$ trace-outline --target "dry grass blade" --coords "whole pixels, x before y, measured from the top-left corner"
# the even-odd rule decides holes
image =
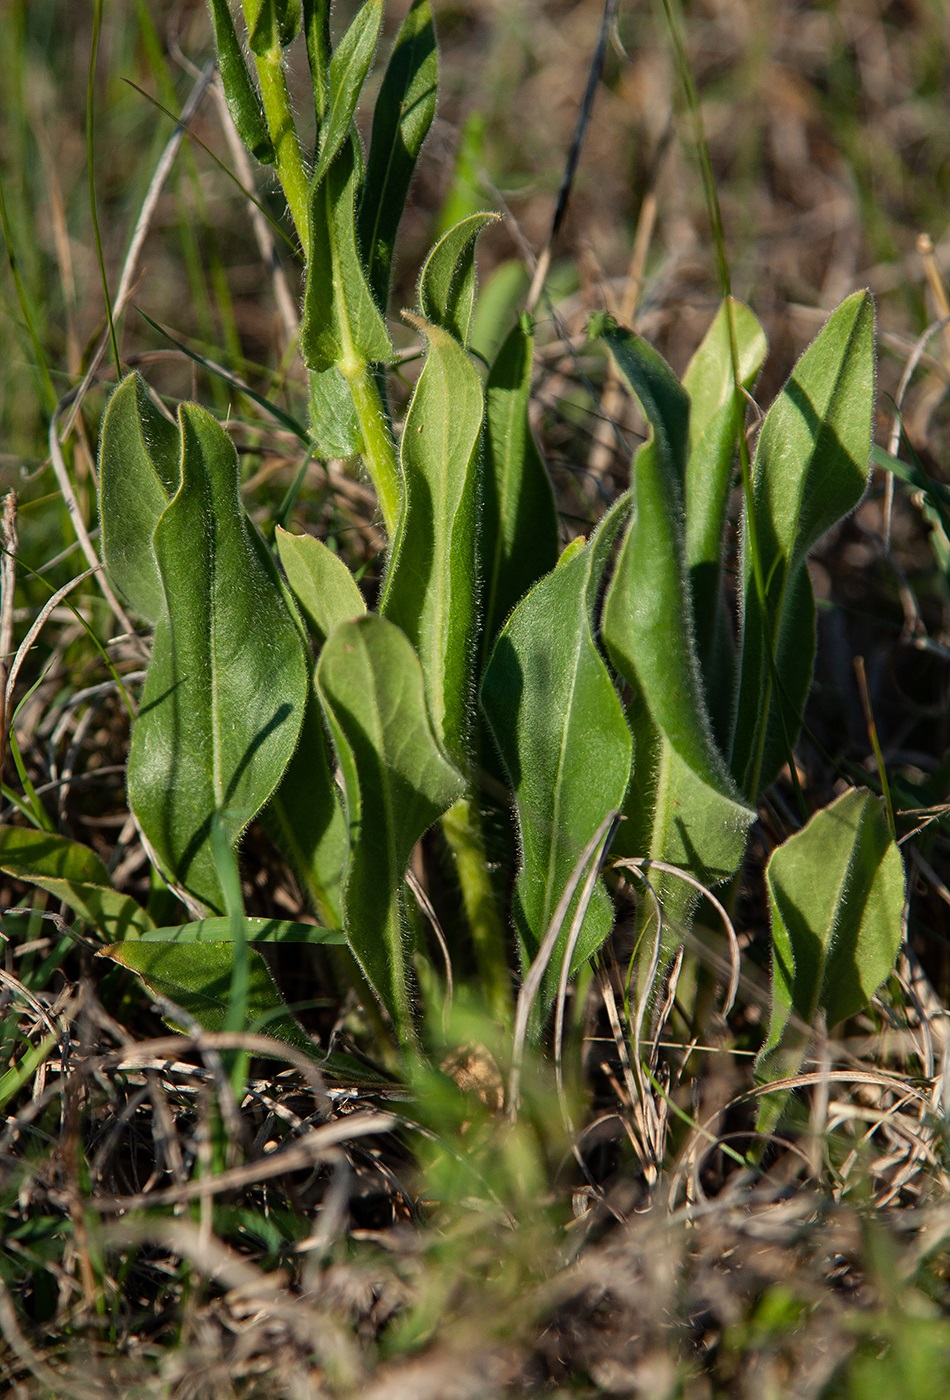
[[[587,876],[572,924],[561,975],[564,986],[569,975],[571,955],[582,925],[618,815],[611,811],[590,839],[578,859],[518,995],[513,1035],[512,1064],[508,1093],[507,1111],[510,1118],[515,1118],[518,1112],[520,1081],[529,1020],[568,911],[586,870]]]

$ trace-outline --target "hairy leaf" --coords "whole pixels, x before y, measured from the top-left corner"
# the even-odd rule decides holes
[[[773,852],[766,871],[773,944],[772,1012],[768,1037],[756,1062],[756,1076],[761,1084],[796,1074],[804,1058],[816,1018],[822,1012],[829,1028],[862,1010],[892,971],[901,941],[905,889],[900,851],[889,833],[881,801],[865,789],[852,789],[812,817],[807,826]],[[789,1095],[782,1090],[763,1099],[758,1126],[761,1133],[775,1128]]]
[[[739,437],[743,429],[748,401],[742,390],[750,390],[764,362],[768,345],[761,325],[749,309],[735,300],[724,301],[685,373],[683,383],[690,399],[689,447],[685,480],[685,552],[690,584],[698,658],[705,683],[707,703],[716,720],[716,730],[727,743],[734,687],[734,659],[722,589],[722,562],[726,516]],[[735,382],[729,321],[735,338],[739,386]]]
[[[374,109],[371,143],[358,219],[359,242],[373,294],[380,309],[386,309],[395,242],[415,165],[435,113],[438,81],[438,54],[430,0],[414,0],[396,38]]]
[[[179,408],[183,480],[154,530],[153,545],[166,601],[156,628],[153,651],[133,732],[128,769],[128,800],[161,872],[195,901],[220,913],[223,901],[209,842],[212,816],[221,812],[232,843],[273,793],[296,747],[310,685],[304,642],[267,549],[245,515],[238,495],[238,464],[233,444],[218,423],[195,404]]]
[[[471,688],[476,640],[476,560],[477,476],[484,398],[479,376],[464,350],[448,332],[425,322],[417,322],[429,341],[426,361],[412,397],[401,442],[404,501],[380,604],[380,613],[398,625],[413,644],[421,662],[433,722],[447,752],[463,767],[468,753],[471,723]]]
[[[151,546],[156,524],[180,482],[181,439],[176,425],[159,410],[141,377],[133,373],[126,377],[112,395],[103,418],[99,455],[99,502],[103,559],[111,581],[135,611],[154,626],[163,608],[162,584]]]
[[[413,647],[399,628],[373,614],[339,624],[325,644],[317,668],[317,687],[331,728],[344,783],[350,832],[350,852],[343,885],[343,926],[352,951],[369,982],[391,1015],[404,1044],[413,1040],[408,945],[409,933],[403,908],[403,882],[412,848],[425,831],[463,794],[463,778],[444,755],[429,718],[422,671]]]
[[[604,608],[603,638],[611,658],[632,689],[629,713],[638,761],[625,808],[626,820],[614,848],[632,856],[647,856],[685,868],[696,878],[711,884],[732,874],[743,857],[746,830],[756,815],[741,800],[712,737],[696,654],[686,560],[682,509],[689,427],[689,399],[659,354],[632,333],[608,326],[603,333],[620,373],[640,401],[652,429],[651,439],[638,450],[633,467],[633,511]],[[685,883],[666,877],[654,881],[668,920],[667,954],[681,938],[696,897]]]
[[[310,241],[301,342],[305,362],[310,369],[321,373],[336,366],[346,372],[361,363],[388,361],[393,351],[384,321],[371,292],[356,244],[354,205],[357,185],[356,137],[351,135],[343,143],[323,177],[313,182],[310,209]]]
[[[532,435],[528,414],[530,400],[533,356],[533,333],[526,317],[511,330],[492,366],[486,386],[486,447],[480,537],[483,542],[483,648],[486,658],[496,636],[515,605],[541,577],[556,566],[558,546],[558,520],[551,482]]]
[[[122,894],[114,888],[106,868],[92,850],[59,835],[27,828],[0,826],[0,869],[15,878],[35,885],[62,901],[96,929],[107,942],[140,937],[152,928],[151,917],[135,900]]]
[[[243,920],[245,937],[249,943],[269,943],[306,944],[338,946],[346,941],[340,931],[311,924],[263,918],[250,917]],[[145,931],[142,936],[145,941],[172,943],[226,943],[234,940],[234,923],[228,915]]]
[[[137,974],[151,995],[170,1001],[206,1031],[227,1030],[235,952],[232,942],[136,942],[120,942],[102,950],[100,956],[106,956]],[[274,983],[263,957],[253,949],[248,948],[247,1030],[268,1035],[312,1056],[316,1056],[318,1047],[296,1022]],[[164,1014],[167,1021],[185,1031],[192,1029],[169,1009]]]
[[[332,54],[329,71],[329,105],[327,117],[321,136],[318,164],[314,174],[314,183],[319,184],[344,145],[350,139],[353,120],[362,90],[371,66],[378,41],[383,12],[383,0],[366,0]]]
[[[524,968],[532,962],[582,852],[610,811],[621,807],[631,772],[632,745],[623,710],[595,641],[593,616],[602,575],[622,515],[615,510],[586,546],[572,552],[517,605],[495,644],[482,684],[481,704],[509,778],[516,803],[521,847],[521,868],[516,882],[514,912]],[[607,938],[613,921],[612,903],[603,885],[597,882],[572,961],[576,970]],[[555,995],[573,908],[563,929],[544,983],[547,1001]]]
[[[366,605],[352,574],[340,558],[316,537],[308,535],[294,535],[277,526],[276,533],[278,555],[297,603],[309,626],[318,652],[328,636],[338,622],[366,613]]]
[[[275,155],[265,119],[260,96],[249,72],[235,27],[228,0],[210,0],[219,70],[229,111],[241,141],[254,157],[262,163],[268,164],[274,161]]]
[[[868,481],[874,394],[874,306],[869,293],[854,293],[834,312],[824,329],[803,355],[767,415],[759,436],[753,474],[754,540],[748,515],[744,518],[740,676],[732,746],[732,771],[741,788],[753,799],[775,778],[797,735],[810,682],[814,651],[813,609],[804,561],[815,542],[859,502]],[[756,553],[765,598],[759,599],[755,565]],[[777,661],[777,674],[773,675],[770,654]]]
[[[447,331],[463,345],[467,346],[471,329],[475,300],[475,248],[478,236],[489,224],[497,222],[500,216],[492,212],[472,214],[442,236],[429,253],[420,275],[418,293],[421,312],[429,321]]]

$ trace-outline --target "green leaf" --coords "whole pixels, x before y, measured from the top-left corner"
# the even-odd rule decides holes
[[[358,219],[359,242],[376,302],[384,311],[387,305],[394,246],[416,161],[435,114],[438,82],[438,54],[430,0],[414,0],[395,40],[374,110],[371,143]]]
[[[282,943],[291,944],[342,945],[345,941],[342,932],[311,924],[255,917],[245,918],[247,940],[251,943]],[[234,940],[233,922],[228,915],[143,931],[142,939],[148,942],[179,943],[228,943]]]
[[[278,847],[284,852],[307,891],[315,911],[324,922],[338,928],[341,922],[340,886],[348,848],[346,824],[328,762],[320,706],[315,693],[307,708],[299,743],[275,797],[263,816],[265,824]],[[278,550],[290,587],[308,624],[317,654],[338,622],[366,613],[365,603],[353,577],[345,564],[314,536],[293,536],[279,527],[275,530]]]
[[[738,373],[741,389],[750,390],[764,362],[768,344],[760,323],[748,308],[731,298],[724,301],[682,379],[690,400],[689,449],[685,479],[686,547],[697,649],[710,709],[716,706],[717,731],[725,736],[731,716],[734,661],[722,589],[722,562],[725,524],[739,435],[745,423],[747,399],[735,383],[730,337],[730,318],[738,357]]]
[[[136,942],[119,942],[100,953],[137,974],[152,996],[169,999],[205,1030],[220,1031],[227,1029],[235,949],[231,942]],[[247,1030],[272,1036],[315,1058],[319,1048],[294,1020],[276,986],[261,954],[248,948]],[[177,1023],[172,1011],[165,1019],[186,1032],[190,1027]]]
[[[511,330],[491,368],[486,387],[486,445],[480,537],[483,543],[483,647],[486,657],[497,635],[516,603],[557,563],[558,521],[552,485],[531,432],[528,413],[530,403],[534,340],[529,321],[525,318]]]
[[[463,794],[463,778],[443,754],[428,714],[422,670],[412,646],[400,629],[380,617],[369,615],[341,623],[326,641],[317,668],[317,686],[331,729],[343,778],[350,831],[350,853],[343,885],[343,923],[349,944],[368,981],[393,1018],[400,1039],[407,1045],[413,1040],[407,921],[403,906],[403,881],[413,847],[422,834]]]
[[[471,690],[476,642],[476,550],[478,463],[484,402],[481,381],[465,350],[443,329],[414,319],[429,341],[428,353],[410,404],[401,441],[401,463],[405,497],[378,611],[404,630],[421,660],[431,716],[445,749],[458,764],[465,766],[471,734]]]
[[[260,57],[269,56],[275,51],[290,44],[299,32],[301,24],[301,9],[300,0],[243,0],[243,8],[248,28],[249,46],[252,52]]]
[[[133,373],[126,377],[112,395],[103,418],[99,455],[99,503],[103,559],[111,581],[135,612],[154,625],[163,609],[162,584],[152,550],[152,537],[159,518],[179,485],[181,448],[178,427],[159,410],[141,377]]]
[[[666,861],[710,885],[732,874],[743,857],[746,830],[756,815],[740,799],[712,736],[696,654],[686,565],[682,507],[689,428],[689,399],[659,354],[630,332],[607,326],[603,333],[619,372],[640,401],[653,433],[637,453],[633,469],[633,511],[604,607],[603,638],[612,662],[631,687],[629,714],[638,759],[614,851]],[[664,875],[653,881],[667,917],[666,955],[682,939],[696,895],[685,883]]]
[[[622,517],[616,508],[587,545],[542,579],[516,607],[495,644],[482,684],[481,704],[511,784],[517,809],[522,861],[515,888],[514,914],[524,969],[532,962],[582,852],[610,811],[621,807],[631,771],[632,742],[620,702],[594,639],[594,609],[608,555]],[[574,952],[573,969],[580,967],[607,938],[613,922],[613,905],[603,885],[598,881]],[[554,997],[573,911],[572,904],[544,981],[547,1002]]]
[[[296,745],[310,688],[309,665],[302,636],[266,547],[245,516],[238,493],[238,461],[232,442],[218,423],[196,404],[179,408],[183,480],[155,528],[153,547],[165,594],[165,607],[156,627],[153,651],[133,732],[128,769],[129,802],[161,872],[194,900],[218,913],[224,906],[209,843],[212,816],[221,812],[233,843],[275,790]]]
[[[338,367],[334,365],[322,371],[311,371],[309,377],[310,435],[318,455],[323,458],[348,457],[363,450],[363,442],[352,394],[348,384]]]
[[[475,302],[475,247],[479,234],[490,224],[498,221],[500,216],[492,211],[470,215],[442,236],[429,253],[420,275],[418,293],[421,312],[429,321],[447,331],[464,346],[468,344]]]
[[[773,944],[772,1012],[768,1037],[756,1062],[756,1077],[761,1084],[796,1074],[803,1061],[816,1017],[822,1012],[829,1028],[862,1010],[892,971],[901,942],[905,887],[901,854],[890,834],[881,801],[865,789],[852,789],[812,817],[806,826],[773,852],[766,871]],[[765,1133],[776,1126],[788,1097],[788,1090],[767,1096],[762,1103],[757,1130]]]
[[[259,94],[248,69],[236,31],[228,0],[210,0],[219,70],[229,111],[241,141],[256,159],[265,164],[273,163],[275,154],[268,130]]]
[[[774,779],[796,738],[810,681],[813,652],[813,605],[804,562],[816,541],[859,502],[868,481],[874,394],[874,307],[870,293],[858,292],[843,302],[799,361],[765,419],[758,442],[753,474],[754,541],[747,514],[744,523],[739,692],[732,744],[731,770],[743,790],[753,799]],[[765,598],[759,599],[755,570],[756,554]],[[777,677],[772,674],[770,654],[776,658]]]
[[[366,0],[334,51],[329,67],[329,106],[327,119],[321,135],[319,158],[313,182],[319,184],[344,145],[350,139],[352,124],[361,93],[372,63],[378,41],[383,12],[383,0]]]
[[[109,942],[144,935],[152,926],[151,917],[133,899],[115,890],[105,867],[97,855],[88,848],[58,835],[28,828],[0,826],[0,870],[15,878],[37,886],[59,899],[90,924]]]
[[[343,561],[316,537],[308,535],[293,535],[278,526],[275,535],[279,557],[295,599],[311,630],[318,653],[329,634],[339,622],[365,613],[366,605],[355,579]]]
[[[345,374],[366,363],[389,361],[393,351],[384,321],[371,292],[356,244],[354,205],[357,183],[356,136],[347,138],[322,178],[313,182],[311,198],[310,239],[301,344],[307,368],[321,373],[337,365]]]
[[[331,59],[331,39],[329,23],[331,0],[303,0],[303,23],[308,59],[311,75],[318,130],[324,121],[329,103],[329,71]]]
[[[530,284],[530,276],[522,259],[511,259],[498,265],[480,287],[471,329],[469,348],[490,364],[494,362],[508,334],[518,322],[520,309],[526,301]]]
[[[347,827],[338,792],[329,764],[322,712],[315,692],[312,688],[307,702],[299,741],[274,796],[262,813],[262,821],[272,840],[290,863],[315,913],[328,926],[338,930],[342,920],[340,888],[348,849]]]

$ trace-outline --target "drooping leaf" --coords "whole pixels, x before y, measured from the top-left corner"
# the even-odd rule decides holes
[[[745,423],[747,400],[742,390],[750,390],[764,362],[768,345],[762,327],[750,309],[729,298],[722,305],[684,374],[683,385],[690,398],[689,446],[685,482],[685,553],[689,575],[698,658],[705,682],[705,693],[717,732],[727,744],[734,685],[734,659],[722,588],[722,564],[725,524],[739,437]],[[735,342],[740,389],[736,386],[730,335],[730,319]]]
[[[179,485],[181,444],[178,428],[159,410],[140,376],[133,373],[126,377],[112,395],[103,418],[99,455],[99,503],[103,559],[111,581],[135,612],[154,625],[163,607],[162,585],[152,550],[152,537],[159,518]]]
[[[318,653],[329,634],[339,622],[365,613],[366,605],[353,576],[341,559],[316,537],[308,535],[294,535],[277,526],[275,535],[279,557],[295,599],[310,628]]]
[[[465,765],[471,730],[470,694],[476,641],[476,577],[477,473],[483,410],[483,394],[479,376],[462,347],[448,332],[425,322],[416,322],[429,340],[426,361],[414,391],[401,440],[401,460],[404,501],[381,598],[380,613],[398,625],[413,644],[421,661],[432,720],[445,748],[455,762]]]
[[[383,0],[365,0],[346,32],[333,52],[329,70],[329,104],[326,122],[321,133],[319,157],[314,176],[314,184],[319,184],[342,148],[350,140],[352,124],[361,93],[372,63],[378,41],[383,12]]]
[[[731,769],[741,789],[754,799],[774,778],[796,738],[810,681],[813,655],[813,603],[802,595],[811,588],[804,571],[807,555],[818,539],[859,502],[868,480],[874,393],[874,305],[869,293],[856,293],[843,302],[799,361],[768,414],[760,432],[753,471],[754,541],[747,516],[744,521],[739,688],[732,743]],[[764,598],[760,600],[754,564],[757,551]],[[773,674],[770,654],[777,660],[777,674]]]
[[[296,747],[311,682],[305,644],[265,545],[244,514],[238,491],[238,463],[233,444],[218,423],[195,404],[178,409],[182,449],[182,483],[154,529],[153,548],[164,591],[164,608],[156,628],[153,651],[133,732],[128,769],[129,804],[164,876],[209,910],[220,912],[224,906],[209,843],[212,816],[222,813],[232,843],[273,793]]]
[[[438,81],[438,54],[430,0],[414,0],[395,41],[375,106],[369,156],[358,220],[359,241],[373,294],[380,309],[386,309],[395,241],[416,162],[435,113]]]
[[[277,943],[337,946],[346,943],[342,932],[317,925],[248,916],[245,920],[247,941],[251,943]],[[144,941],[167,943],[227,943],[234,940],[233,923],[228,915],[190,922],[185,924],[145,930],[142,935]]]
[[[515,888],[514,914],[524,969],[532,962],[582,852],[609,812],[621,807],[631,772],[632,742],[620,702],[595,642],[593,615],[605,565],[623,515],[616,509],[586,546],[573,553],[531,589],[515,609],[496,641],[482,684],[481,704],[514,792],[523,860]],[[612,903],[601,882],[597,882],[572,961],[575,971],[607,939],[613,920]],[[548,1002],[555,994],[573,909],[572,905],[544,983]]]
[[[317,688],[331,728],[344,783],[350,834],[350,852],[343,885],[343,922],[349,945],[369,982],[392,1017],[404,1044],[413,1040],[407,921],[403,908],[403,882],[412,848],[425,831],[463,794],[463,778],[444,755],[429,718],[422,671],[413,647],[399,628],[375,615],[342,622],[326,641],[317,668]]]
[[[634,506],[604,607],[603,638],[612,661],[632,689],[628,713],[638,759],[614,850],[633,856],[647,856],[679,866],[707,884],[731,876],[743,857],[746,830],[756,814],[741,801],[712,736],[696,654],[685,552],[683,503],[690,405],[684,389],[659,354],[633,333],[606,325],[603,333],[619,372],[641,404],[653,431],[634,459],[632,491]],[[660,876],[653,882],[667,917],[667,955],[682,937],[696,896],[684,882]]]
[[[508,335],[491,368],[486,387],[486,420],[484,498],[481,516],[483,651],[486,658],[507,616],[532,585],[557,564],[558,522],[552,485],[532,435],[528,414],[530,400],[533,354],[533,332],[526,317]]]
[[[463,345],[468,345],[475,302],[476,283],[475,274],[475,247],[479,234],[490,224],[498,221],[500,216],[491,211],[470,215],[442,236],[429,253],[421,271],[418,290],[419,303],[423,316],[448,332]]]
[[[230,114],[241,141],[252,155],[263,164],[274,162],[275,155],[265,119],[260,96],[248,69],[235,27],[228,0],[210,0],[219,70]]]
[[[756,1062],[756,1077],[761,1084],[796,1074],[803,1061],[817,1016],[822,1012],[829,1028],[862,1010],[892,971],[901,942],[905,887],[901,853],[890,835],[881,801],[865,789],[852,789],[812,817],[808,824],[772,853],[766,872],[773,942],[772,1012],[768,1037]],[[777,1124],[788,1098],[787,1089],[763,1098],[757,1130],[767,1133]]]
[[[0,870],[15,878],[35,885],[61,900],[97,930],[106,941],[138,938],[152,928],[152,921],[147,912],[132,898],[122,894],[114,888],[105,866],[92,850],[59,835],[29,828],[0,826]]]
[[[358,359],[364,363],[389,361],[393,350],[385,323],[372,295],[356,244],[354,203],[357,185],[357,155],[354,136],[347,137],[323,177],[313,182],[310,206],[310,241],[301,343],[305,363],[311,371],[324,372],[335,367],[344,369]]]
[[[227,1029],[235,950],[232,942],[136,942],[120,942],[102,950],[100,956],[106,956],[137,974],[151,995],[169,1000],[207,1031],[220,1031]],[[314,1057],[318,1054],[318,1047],[296,1022],[274,983],[263,957],[248,947],[247,1030],[268,1035]],[[170,1009],[165,1019],[184,1031],[191,1028],[177,1021]]]

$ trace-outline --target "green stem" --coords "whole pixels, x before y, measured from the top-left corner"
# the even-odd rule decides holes
[[[308,198],[309,180],[293,118],[285,76],[282,50],[278,46],[255,58],[262,101],[269,134],[275,151],[277,172],[303,249],[309,248],[309,207]]]
[[[442,818],[442,828],[454,857],[467,919],[471,933],[482,986],[489,1010],[507,1028],[511,1027],[513,1010],[505,934],[499,915],[497,901],[489,872],[481,823],[472,798],[467,796],[455,804]]]
[[[348,382],[356,411],[362,442],[362,457],[377,494],[386,530],[390,540],[394,539],[401,503],[400,481],[393,438],[386,417],[378,384],[370,367],[364,362],[355,360],[351,363],[341,363],[340,368]]]

